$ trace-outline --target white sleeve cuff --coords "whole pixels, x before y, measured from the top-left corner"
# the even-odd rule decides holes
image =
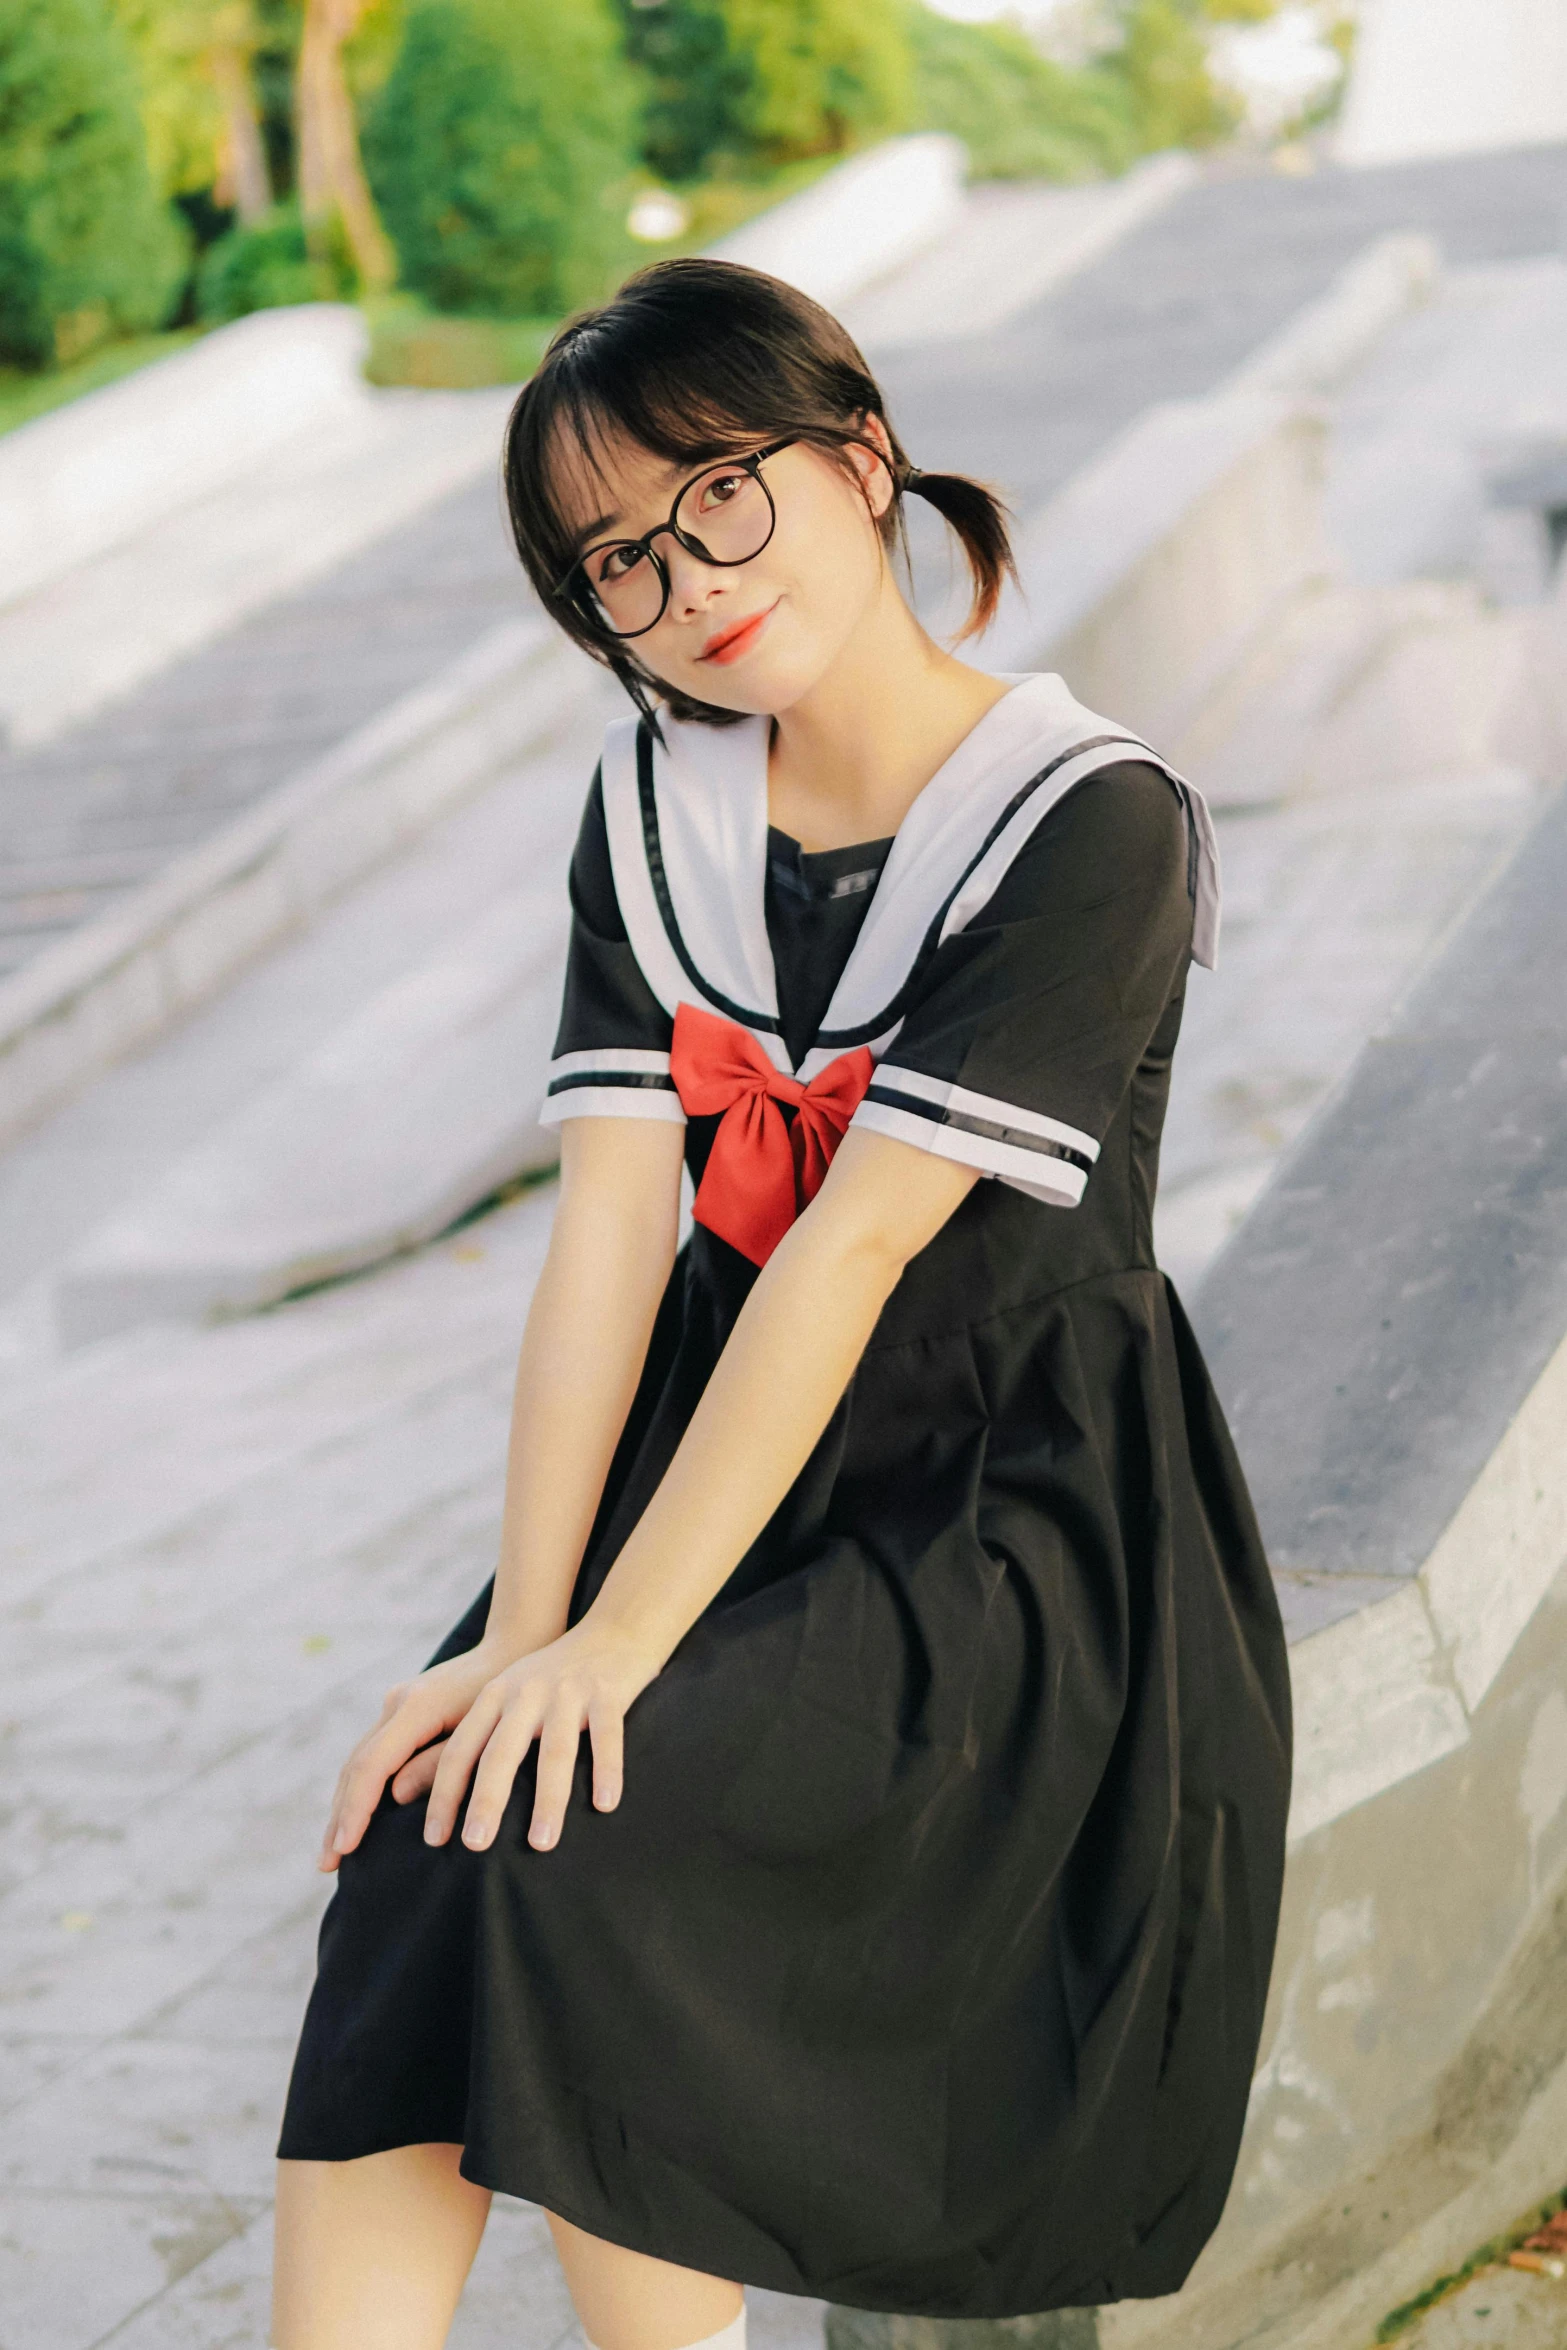
[[[1078,1205],[1100,1148],[1092,1136],[1061,1121],[917,1072],[882,1063],[851,1122],[952,1161],[974,1167],[1047,1204],[1068,1207]]]
[[[616,1116],[685,1124],[685,1113],[671,1076],[669,1053],[633,1048],[598,1048],[559,1055],[550,1065],[540,1124],[553,1127],[574,1116]]]

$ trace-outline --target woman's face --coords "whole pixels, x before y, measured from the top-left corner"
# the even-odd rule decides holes
[[[885,512],[893,493],[889,469],[870,449],[848,449],[864,492],[827,451],[796,442],[763,461],[762,473],[777,512],[772,537],[755,558],[730,566],[705,563],[666,530],[654,542],[671,580],[668,606],[657,624],[626,647],[657,678],[695,700],[740,712],[775,714],[792,706],[825,674],[886,585],[885,553],[874,518]],[[635,539],[668,519],[672,501],[697,469],[686,463],[672,465],[630,441],[614,440],[598,453],[598,467],[564,458],[563,505],[586,550],[608,539]],[[879,420],[868,419],[864,437],[886,446]]]

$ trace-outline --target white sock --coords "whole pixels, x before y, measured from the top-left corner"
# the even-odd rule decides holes
[[[713,2333],[685,2346],[683,2350],[747,2350],[746,2309],[743,2302],[740,2310],[728,2324]],[[583,2332],[584,2350],[599,2350]]]

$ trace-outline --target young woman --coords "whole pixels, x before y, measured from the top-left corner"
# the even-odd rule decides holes
[[[1217,2222],[1234,2167],[1275,1939],[1289,1775],[1289,1691],[1280,1619],[1242,1478],[1187,1323],[1152,1254],[1156,1158],[1188,963],[1215,958],[1218,868],[1201,798],[1138,739],[1077,705],[1057,676],[987,676],[931,641],[894,574],[904,495],[928,498],[958,533],[985,624],[1010,561],[1001,510],[977,483],[911,469],[860,354],[822,309],[758,273],[692,260],[656,266],[558,337],[510,421],[505,472],[520,558],[549,611],[626,685],[637,710],[609,728],[571,869],[574,924],[548,1114],[562,1124],[561,1199],[523,1339],[495,1582],[354,1751],[339,1783],[321,1865],[339,1872],[282,2132],[276,2329],[280,2350],[437,2350],[498,2189],[545,2207],[586,2339],[600,2350],[742,2344],[744,2282],[871,2309],[973,2319],[1172,2292]],[[692,1234],[677,1251],[682,1167],[695,1183]]]

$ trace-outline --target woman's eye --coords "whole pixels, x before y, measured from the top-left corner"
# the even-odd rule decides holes
[[[643,557],[643,549],[631,544],[610,547],[600,558],[595,571],[596,581],[601,584],[609,584],[624,579]]]
[[[735,471],[709,477],[702,487],[702,506],[725,504],[731,501],[744,486],[749,477],[742,471]]]

